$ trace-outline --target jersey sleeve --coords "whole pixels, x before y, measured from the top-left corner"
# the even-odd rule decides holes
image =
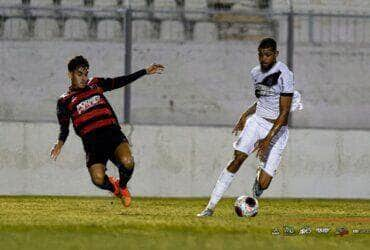
[[[63,101],[63,99],[59,99],[57,103],[57,116],[60,127],[60,131],[59,133],[58,140],[65,142],[69,134],[70,115],[66,105],[66,102]]]
[[[286,70],[282,72],[281,77],[281,95],[293,95],[294,91],[294,77],[293,72],[290,71],[290,70]]]
[[[145,68],[134,73],[127,75],[117,77],[113,78],[94,78],[90,81],[92,85],[101,88],[105,93],[105,91],[109,91],[120,88],[127,85],[143,76],[147,74]]]

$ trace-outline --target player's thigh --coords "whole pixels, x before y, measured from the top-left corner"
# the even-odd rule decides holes
[[[270,149],[267,158],[266,162],[263,164],[262,168],[264,172],[272,178],[273,177],[274,177],[280,164],[282,158],[282,154],[287,144],[288,136],[289,135],[288,130],[282,132]]]
[[[238,138],[233,144],[235,151],[241,152],[247,155],[250,155],[253,151],[255,147],[256,143],[259,139],[259,132],[258,134],[259,127],[254,116],[248,118],[246,122],[245,126]]]
[[[134,164],[134,161],[129,144],[127,143],[129,142],[121,142],[116,148],[114,152],[114,156],[116,161],[126,166],[130,166]]]

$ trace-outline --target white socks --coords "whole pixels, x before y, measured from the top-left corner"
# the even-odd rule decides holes
[[[210,200],[207,206],[208,209],[214,210],[215,207],[226,191],[229,187],[235,176],[235,173],[232,173],[227,170],[227,168],[225,168],[221,173],[212,192]]]

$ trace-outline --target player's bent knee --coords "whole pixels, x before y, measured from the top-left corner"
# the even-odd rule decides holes
[[[105,175],[95,174],[91,176],[91,179],[94,184],[98,186],[100,186],[104,184],[104,179]]]
[[[124,166],[125,168],[130,169],[134,168],[134,161],[133,157],[122,157],[121,156],[120,161]]]
[[[134,163],[133,159],[132,161],[130,161],[124,164],[125,168],[129,169],[133,169],[135,164]]]

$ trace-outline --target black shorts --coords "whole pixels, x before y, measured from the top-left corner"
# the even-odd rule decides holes
[[[120,144],[125,142],[128,143],[127,137],[122,133],[121,129],[117,126],[108,126],[110,127],[105,127],[92,132],[88,134],[82,138],[84,149],[86,153],[86,165],[88,168],[94,164],[100,163],[105,165],[109,158],[113,163],[117,163],[115,158],[114,153],[116,149]]]

